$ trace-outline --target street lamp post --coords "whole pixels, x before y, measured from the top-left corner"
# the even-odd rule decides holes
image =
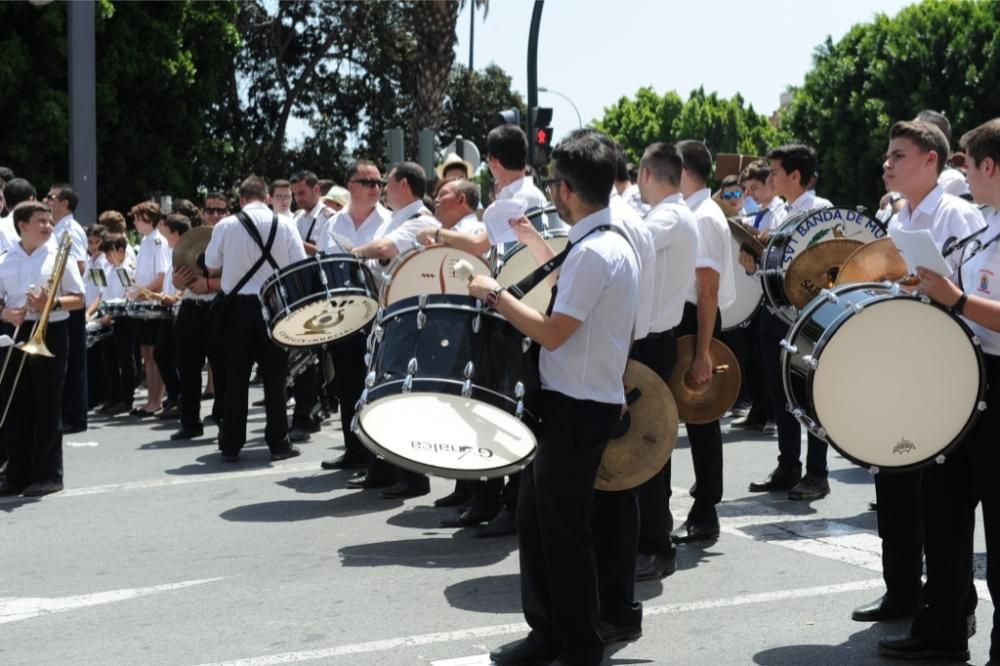
[[[538,92],[544,92],[557,95],[566,100],[573,108],[577,115],[579,128],[583,129],[582,118],[578,109],[573,101],[566,95],[558,91],[553,90],[549,88],[538,86]]]

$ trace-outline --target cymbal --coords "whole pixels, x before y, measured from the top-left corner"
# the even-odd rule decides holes
[[[729,218],[728,221],[733,238],[739,244],[741,249],[751,254],[759,260],[763,253],[764,247],[763,243],[754,235],[753,231],[741,222],[734,218]]]
[[[735,403],[739,394],[741,383],[741,373],[739,364],[732,350],[718,339],[712,338],[709,352],[714,368],[714,375],[708,382],[698,385],[689,385],[687,373],[695,354],[696,335],[686,335],[677,339],[678,353],[675,367],[667,384],[676,403],[680,420],[690,424],[706,424],[721,418]]]
[[[624,380],[626,394],[638,389],[639,397],[629,405],[630,426],[623,435],[610,441],[605,449],[595,482],[595,489],[605,491],[620,491],[638,486],[650,479],[663,468],[675,447],[678,430],[678,420],[677,407],[665,382],[650,368],[634,360],[629,360],[625,371]]]
[[[212,227],[200,226],[189,230],[178,240],[173,250],[172,262],[175,269],[181,266],[185,266],[195,269],[200,269],[198,259],[205,251],[212,236]]]
[[[853,252],[845,261],[841,267],[836,281],[837,285],[855,282],[868,282],[895,281],[900,279],[907,275],[908,269],[906,262],[889,236],[865,244]]]
[[[823,289],[827,289],[835,285],[841,266],[854,251],[863,245],[860,241],[841,239],[835,239],[817,243],[805,249],[796,256],[789,265],[785,273],[784,290],[789,301],[794,307],[801,309],[811,301]]]

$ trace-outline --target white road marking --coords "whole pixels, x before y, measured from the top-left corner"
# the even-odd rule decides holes
[[[8,623],[60,612],[133,599],[161,592],[181,589],[224,579],[217,577],[140,588],[124,589],[75,596],[51,598],[7,597],[0,597],[0,624]]]
[[[99,443],[94,441],[81,442],[73,441],[64,442],[65,446],[72,448],[99,447]]]
[[[507,624],[478,627],[454,631],[431,633],[303,651],[282,653],[220,662],[207,663],[199,666],[269,666],[332,658],[341,656],[388,651],[432,644],[473,640],[527,632],[529,627],[524,623]],[[770,602],[788,599],[823,596],[877,588],[882,586],[881,578],[840,584],[763,593],[695,602],[644,607],[644,617],[655,616]],[[478,665],[485,662],[454,660],[432,662],[438,666]],[[479,657],[463,657],[464,660],[475,659]]]

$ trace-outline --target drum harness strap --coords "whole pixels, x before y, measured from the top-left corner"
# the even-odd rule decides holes
[[[311,237],[318,219],[322,216],[324,220],[329,218],[333,213],[332,209],[324,207],[318,214],[311,219],[310,224],[305,237],[304,242],[308,243],[312,243]]]
[[[245,286],[256,272],[267,262],[276,272],[280,268],[271,253],[278,227],[278,219],[277,214],[273,214],[272,222],[266,244],[262,239],[261,235],[255,224],[244,211],[240,211],[236,216],[253,241],[258,245],[262,254],[251,267],[242,277],[227,296],[227,302],[237,295],[241,289]]]
[[[1000,232],[984,243],[982,243],[974,239],[987,230],[989,226],[984,226],[983,228],[958,241],[951,237],[945,244],[942,253],[945,258],[954,251],[963,251],[967,244],[973,244],[973,248],[968,256],[963,255],[957,271],[958,275],[958,286],[964,293],[965,289],[963,282],[961,266],[968,262],[975,256],[1000,239]]]

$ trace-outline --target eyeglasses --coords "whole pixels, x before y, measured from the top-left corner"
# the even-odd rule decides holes
[[[550,178],[546,179],[543,179],[542,184],[544,189],[550,189],[554,185],[564,180],[564,178]]]
[[[348,182],[352,183],[356,183],[364,187],[368,188],[381,187],[385,186],[386,183],[387,182],[379,179],[355,179]]]
[[[47,193],[42,199],[46,201],[50,200],[54,200],[58,199],[58,196],[54,194],[50,193]]]
[[[227,213],[229,209],[222,207],[206,207],[202,209],[205,214],[214,215],[223,215]]]
[[[727,200],[738,199],[744,196],[744,193],[741,191],[732,191],[730,192],[724,192],[721,194],[721,198]]]

